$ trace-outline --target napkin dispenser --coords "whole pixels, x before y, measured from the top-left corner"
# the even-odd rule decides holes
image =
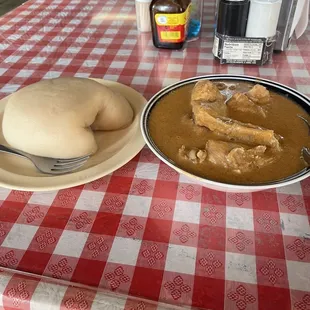
[[[294,32],[297,39],[303,34],[307,27],[309,19],[309,0],[282,0],[282,4],[280,12],[278,24],[277,29],[277,37],[275,45],[274,50],[279,51],[284,51],[289,48],[290,43],[293,36]]]

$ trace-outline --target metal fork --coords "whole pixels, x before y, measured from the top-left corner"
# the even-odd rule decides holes
[[[43,173],[47,174],[56,175],[66,174],[74,171],[81,167],[86,163],[90,156],[90,155],[85,156],[76,158],[66,159],[58,159],[35,156],[22,151],[13,149],[0,144],[0,152],[8,153],[21,156],[26,158],[30,160],[34,164],[37,169]]]
[[[301,151],[302,152],[302,156],[308,165],[310,166],[310,149],[306,147],[303,147]],[[310,125],[307,119],[300,115],[298,115],[296,116],[303,120],[308,127],[308,135],[310,135]]]

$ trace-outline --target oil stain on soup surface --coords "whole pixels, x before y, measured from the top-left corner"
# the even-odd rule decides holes
[[[278,180],[289,176],[300,171],[306,167],[305,163],[301,158],[301,150],[303,146],[310,147],[310,140],[307,127],[303,121],[297,117],[298,114],[303,116],[310,121],[309,116],[302,108],[291,100],[280,94],[270,91],[272,101],[268,108],[268,112],[266,118],[259,118],[255,115],[240,113],[237,111],[230,111],[230,117],[241,122],[247,123],[274,130],[275,133],[283,137],[281,143],[282,149],[281,156],[274,163],[247,173],[237,174],[230,170],[215,165],[207,160],[199,164],[195,164],[190,161],[186,161],[179,156],[179,150],[182,145],[195,148],[204,149],[208,140],[223,140],[223,138],[204,127],[196,126],[191,119],[192,115],[192,108],[190,103],[192,90],[195,83],[183,86],[167,94],[155,105],[150,114],[148,122],[149,133],[152,139],[160,151],[176,164],[180,168],[198,176],[207,178],[216,181],[235,184],[254,184]],[[237,84],[237,91],[243,91],[248,90],[255,84],[245,83]]]

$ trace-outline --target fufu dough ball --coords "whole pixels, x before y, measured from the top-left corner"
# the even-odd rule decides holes
[[[93,80],[80,78],[63,77],[54,79],[43,80],[39,82],[25,87],[10,96],[5,108],[2,125],[4,137],[9,145],[20,150],[34,155],[53,158],[72,158],[96,153],[97,147],[93,130],[104,130],[108,131],[121,129],[131,124],[134,114],[129,102],[120,94],[113,91],[109,88]]]

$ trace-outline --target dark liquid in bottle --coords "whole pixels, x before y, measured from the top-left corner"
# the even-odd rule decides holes
[[[150,5],[151,23],[152,27],[153,43],[157,48],[176,49],[182,49],[186,41],[187,27],[189,11],[191,0],[153,0]],[[184,20],[187,22],[184,25]]]

